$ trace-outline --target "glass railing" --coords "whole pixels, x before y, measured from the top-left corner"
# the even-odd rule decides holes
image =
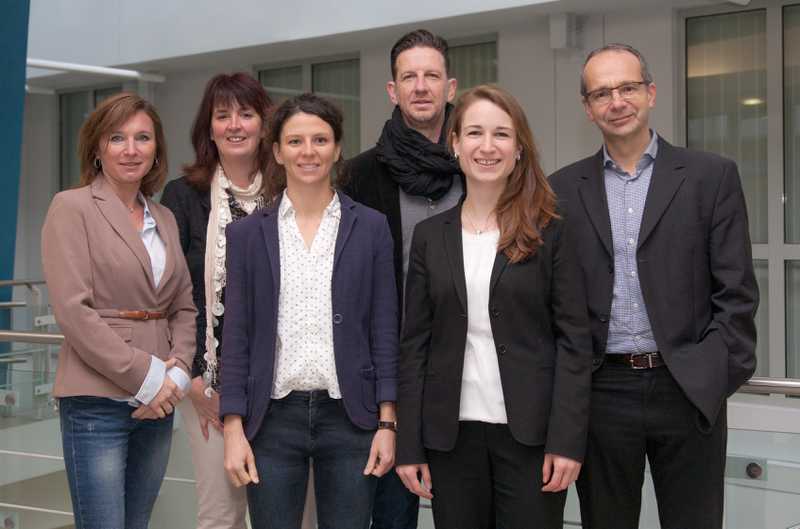
[[[15,331],[0,331],[0,343],[5,346],[0,356],[0,527],[37,529],[73,527],[70,499],[63,464],[60,429],[52,388],[59,344],[63,339],[44,310],[32,300],[27,306],[1,310],[30,311],[29,317],[16,319]],[[726,478],[726,529],[800,529],[800,399],[784,397],[800,395],[800,379],[752,378],[728,404],[729,433]],[[165,479],[151,521],[151,528],[192,529],[196,525],[194,479],[189,445],[178,413],[176,417],[172,449]],[[657,529],[659,525],[653,486],[648,471],[644,486],[640,529]],[[581,527],[577,496],[573,486],[569,491],[565,516],[565,529]],[[419,529],[434,529],[430,504],[422,500]]]

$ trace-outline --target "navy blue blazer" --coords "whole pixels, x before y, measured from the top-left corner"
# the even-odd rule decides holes
[[[396,402],[398,347],[398,311],[393,259],[393,242],[386,217],[338,192],[341,203],[341,217],[335,248],[332,276],[332,324],[336,370],[346,412],[353,423],[364,429],[376,429],[379,402]],[[274,374],[280,278],[278,219],[279,200],[273,206],[227,226],[227,283],[225,293],[225,324],[223,330],[223,356],[221,364],[220,415],[241,415],[244,420],[246,437],[252,440],[258,431],[270,403]]]

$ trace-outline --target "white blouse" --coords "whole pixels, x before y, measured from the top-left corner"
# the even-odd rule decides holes
[[[331,288],[333,262],[335,246],[341,215],[340,202],[336,193],[326,208],[310,248],[306,246],[296,222],[295,209],[285,191],[279,209],[278,222],[280,265],[280,284],[276,354],[276,373],[271,396],[275,399],[283,398],[292,391],[327,390],[331,398],[341,398],[334,357]]]
[[[506,424],[507,419],[498,360],[490,322],[489,309],[490,279],[496,255],[499,238],[499,230],[485,232],[479,235],[462,230],[463,257],[467,297],[468,324],[461,389],[459,420]]]

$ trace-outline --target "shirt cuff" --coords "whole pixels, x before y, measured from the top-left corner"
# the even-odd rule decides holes
[[[186,394],[191,384],[191,379],[184,370],[177,366],[173,366],[175,367],[170,368],[166,373],[170,378],[178,387],[182,393]]]
[[[139,390],[135,396],[136,400],[146,405],[157,395],[163,383],[166,369],[163,361],[155,356],[151,355],[151,363],[147,374]]]

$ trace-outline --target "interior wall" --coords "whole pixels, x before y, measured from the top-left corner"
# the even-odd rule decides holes
[[[512,22],[498,28],[498,82],[516,96],[526,112],[541,153],[543,165],[547,173],[595,152],[601,144],[599,132],[586,118],[579,96],[578,78],[587,51],[606,43],[618,41],[627,42],[640,49],[647,57],[658,87],[657,105],[651,115],[653,127],[668,140],[675,136],[676,93],[674,87],[679,76],[675,64],[676,35],[674,13],[670,8],[649,9],[578,18],[577,48],[553,50],[550,46],[548,19],[543,16]],[[57,97],[28,95],[26,99],[25,127],[15,277],[41,277],[39,258],[39,234],[48,203],[58,187],[59,143]],[[221,69],[210,57],[207,69],[166,73],[167,82],[154,86],[154,98],[164,124],[169,148],[170,178],[180,176],[180,165],[192,160],[193,154],[189,139],[190,128],[206,82],[213,75],[222,71],[254,71],[254,64],[226,64]],[[361,145],[364,150],[374,145],[392,108],[384,86],[389,79],[388,56],[393,40],[363,42],[362,48],[351,50],[360,57],[361,79]],[[276,57],[264,57],[262,64],[274,62]]]

